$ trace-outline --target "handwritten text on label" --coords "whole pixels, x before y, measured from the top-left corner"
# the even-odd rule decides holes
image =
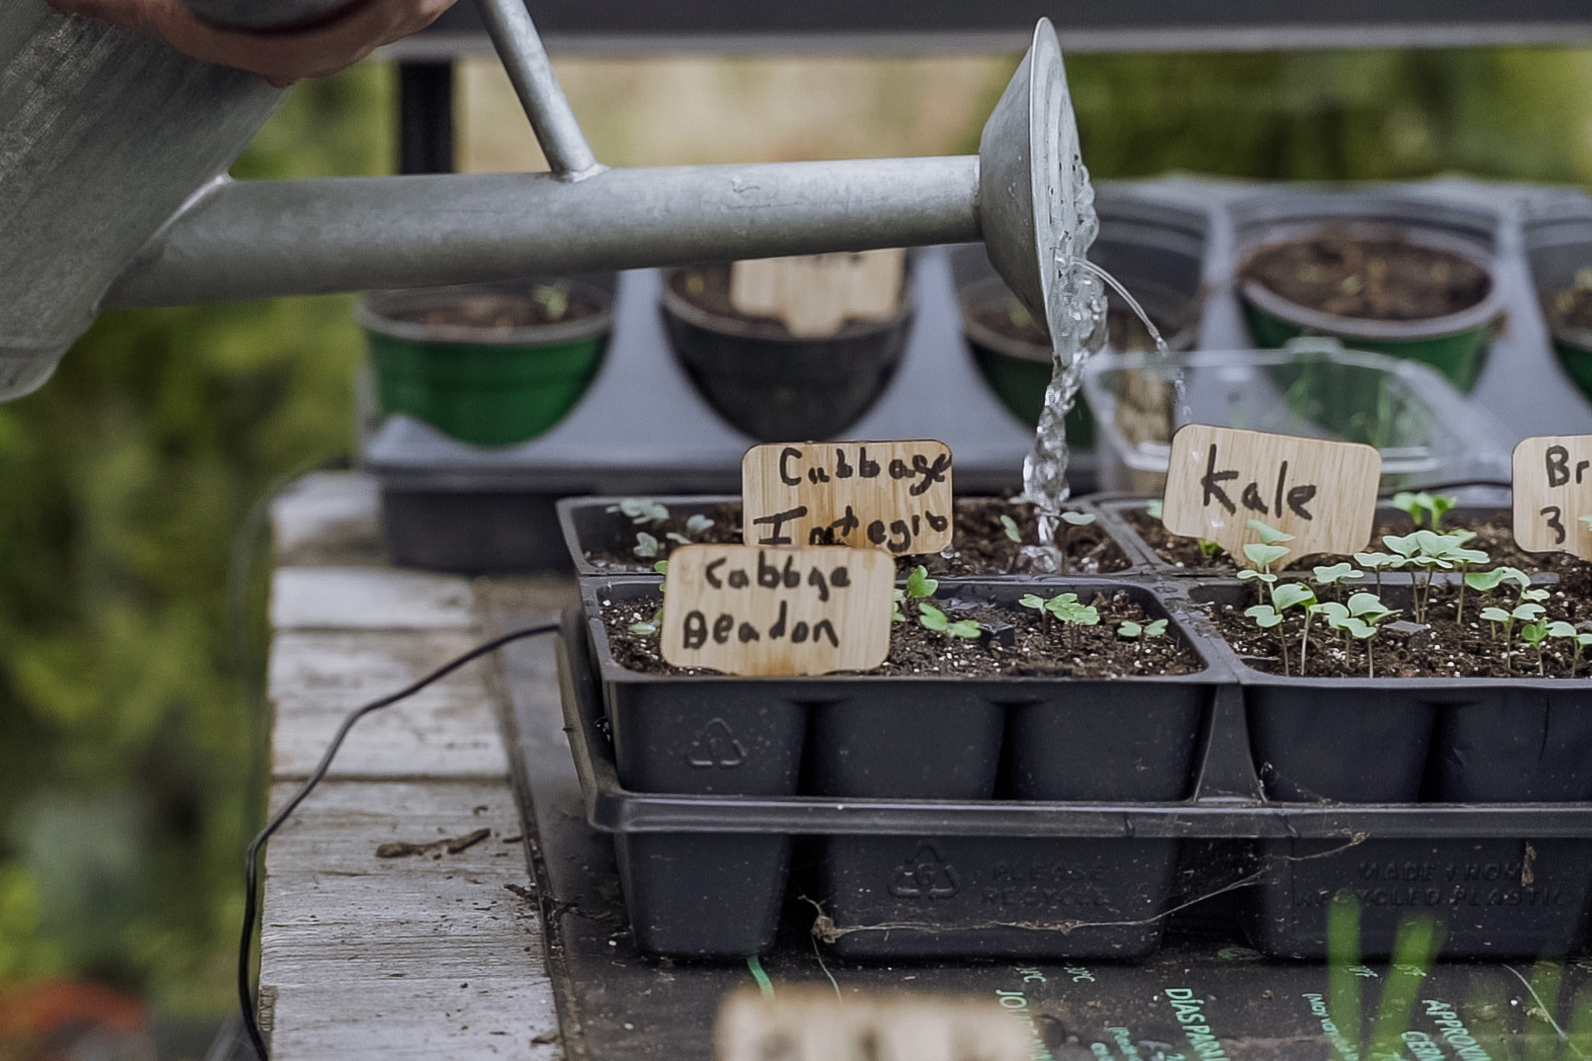
[[[749,545],[843,545],[884,549],[895,554],[937,553],[951,544],[953,511],[950,449],[938,441],[885,442],[770,444],[751,447],[742,459],[744,542]]]
[[[740,545],[692,545],[677,549],[670,555],[661,639],[664,659],[675,666],[708,668],[739,675],[794,675],[870,669],[881,664],[888,653],[895,565],[888,554],[879,550],[812,547],[777,549]]]
[[[1164,525],[1171,533],[1215,541],[1244,564],[1243,545],[1261,540],[1259,533],[1247,526],[1255,519],[1296,538],[1287,546],[1294,557],[1318,552],[1351,553],[1365,548],[1370,538],[1381,471],[1380,453],[1365,445],[1192,424],[1179,429],[1173,438],[1163,514]]]
[[[1571,436],[1543,436],[1528,438],[1516,445],[1513,458],[1514,536],[1521,549],[1534,552],[1563,551],[1584,559],[1592,559],[1592,529],[1579,517],[1592,514],[1592,435]]]

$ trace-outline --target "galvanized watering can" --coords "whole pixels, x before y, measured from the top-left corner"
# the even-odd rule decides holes
[[[1049,20],[1039,21],[1031,47],[984,128],[978,156],[656,168],[609,169],[596,161],[558,85],[521,0],[480,0],[490,31],[551,166],[551,173],[344,178],[267,182],[234,181],[223,172],[263,123],[281,94],[252,76],[188,59],[159,44],[47,11],[40,0],[7,0],[0,14],[0,331],[0,401],[38,388],[98,310],[484,281],[519,276],[984,240],[991,260],[1015,292],[1041,316],[1056,282],[1058,254],[1070,254],[1079,194],[1087,197],[1059,45]],[[285,0],[297,16],[318,0]],[[191,6],[234,4],[237,0],[191,0]]]

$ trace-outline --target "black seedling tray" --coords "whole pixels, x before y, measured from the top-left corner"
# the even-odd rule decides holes
[[[1073,764],[1070,780],[1082,787],[1034,799],[987,799],[974,785],[938,796],[884,796],[885,786],[855,795],[810,795],[813,770],[796,770],[796,786],[781,794],[745,794],[745,785],[640,792],[602,727],[610,721],[623,746],[625,727],[612,705],[633,695],[603,689],[614,668],[592,662],[592,620],[579,610],[566,614],[561,669],[564,705],[589,822],[614,834],[635,938],[643,950],[728,957],[768,946],[786,886],[819,898],[815,934],[850,956],[1083,955],[1130,957],[1153,949],[1174,879],[1223,879],[1240,887],[1239,916],[1258,949],[1270,955],[1324,958],[1330,900],[1342,891],[1358,900],[1362,954],[1387,956],[1400,926],[1409,916],[1433,916],[1445,926],[1444,956],[1530,957],[1582,947],[1592,856],[1592,803],[1285,802],[1267,797],[1251,739],[1278,709],[1257,699],[1255,690],[1306,680],[1274,678],[1245,668],[1185,595],[1208,589],[1193,582],[1120,578],[1152,595],[1213,667],[1194,679],[1162,679],[1160,685],[1196,684],[1209,705],[1193,731],[1155,735],[1164,762],[1186,754],[1193,773],[1166,766],[1157,773],[1172,788],[1111,791],[1118,770],[1105,762]],[[693,709],[710,725],[724,711],[749,710],[745,687],[773,679],[652,678],[697,688]],[[890,742],[879,728],[855,731],[885,763],[943,740],[927,721]],[[822,687],[869,680],[840,676],[791,682],[791,704],[807,708],[808,763],[823,760],[812,745],[814,706],[828,702]],[[1325,707],[1329,720],[1372,688],[1416,685],[1414,681],[1308,680],[1344,686]],[[754,864],[759,924],[734,924],[715,915],[750,895]],[[1329,757],[1341,743],[1341,722],[1296,738]],[[1484,690],[1474,683],[1448,682],[1454,713]],[[1406,720],[1387,742],[1422,740],[1424,722]],[[1130,718],[1117,715],[1110,724],[1129,743],[1136,736]],[[791,845],[814,872],[790,869]],[[598,599],[598,580],[584,580],[589,609]],[[690,744],[658,756],[686,761]],[[1006,741],[1013,748],[1014,716],[1008,705]],[[723,839],[718,854],[704,836]],[[1555,693],[1579,692],[1563,681]]]

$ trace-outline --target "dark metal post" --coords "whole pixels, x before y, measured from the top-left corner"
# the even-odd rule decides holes
[[[399,92],[399,172],[405,175],[418,174],[451,173],[455,170],[453,105],[454,70],[452,60],[406,61],[398,64]]]

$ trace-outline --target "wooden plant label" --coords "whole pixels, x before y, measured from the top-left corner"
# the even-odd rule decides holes
[[[735,675],[803,675],[876,668],[888,655],[895,574],[893,558],[880,550],[813,547],[786,549],[704,544],[681,547],[670,553],[661,642],[664,660],[676,666],[708,668]]]
[[[836,334],[848,319],[887,320],[898,310],[904,271],[904,249],[892,248],[869,251],[738,261],[731,266],[730,297],[732,306],[744,315],[778,318],[794,337],[821,338]]]
[[[1523,550],[1534,552],[1564,551],[1583,559],[1592,559],[1592,531],[1580,517],[1592,514],[1592,435],[1530,437],[1520,442],[1513,452],[1513,520],[1515,541]]]
[[[1023,998],[1020,992],[1005,992],[1002,997],[961,997],[926,994],[849,992],[844,1002],[829,990],[781,984],[777,994],[764,999],[756,990],[742,989],[729,995],[721,1005],[714,1031],[713,1061],[835,1061],[866,1058],[875,1061],[1028,1061],[1038,1055],[1031,1023],[1013,1014],[1003,997]]]
[[[1242,546],[1262,540],[1247,524],[1254,519],[1296,538],[1286,544],[1293,557],[1319,552],[1349,554],[1366,549],[1372,531],[1381,471],[1380,452],[1368,445],[1191,424],[1181,428],[1173,435],[1162,522],[1171,533],[1217,541],[1241,564],[1248,564]]]
[[[840,545],[881,548],[895,554],[924,554],[942,551],[952,542],[953,505],[950,449],[940,441],[919,441],[765,444],[750,447],[742,459],[743,539],[747,545]]]

